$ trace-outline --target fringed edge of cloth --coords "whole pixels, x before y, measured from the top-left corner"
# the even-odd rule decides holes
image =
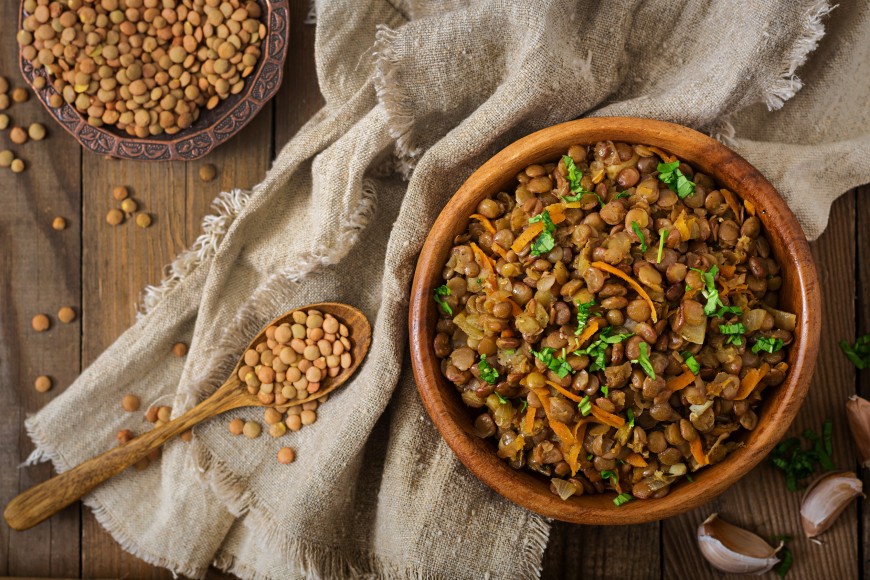
[[[239,189],[219,194],[212,203],[213,213],[204,218],[202,224],[202,233],[187,250],[182,251],[173,261],[164,268],[164,278],[159,284],[146,286],[143,291],[137,318],[139,320],[150,312],[191,273],[203,262],[212,258],[229,228],[251,197],[253,192]]]
[[[152,565],[168,569],[175,577],[182,576],[193,578],[202,578],[205,574],[208,567],[196,568],[182,565],[178,562],[171,561],[162,556],[142,550],[138,541],[135,537],[129,534],[119,519],[102,505],[96,498],[94,494],[88,494],[82,500],[85,506],[91,509],[98,522],[126,552]],[[37,458],[41,461],[47,459],[51,461],[56,472],[62,473],[70,469],[69,464],[45,438],[30,416],[25,422],[25,428],[27,434],[36,447],[28,461],[32,458]]]
[[[827,0],[818,0],[809,5],[802,16],[802,32],[790,50],[783,56],[783,70],[777,79],[763,92],[763,101],[771,111],[780,108],[802,88],[803,83],[796,73],[797,69],[805,63],[810,53],[816,49],[825,32],[823,20],[837,5],[831,6]]]

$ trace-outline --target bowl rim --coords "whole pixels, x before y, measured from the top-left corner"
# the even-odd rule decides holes
[[[289,0],[259,0],[264,8],[268,30],[263,42],[265,47],[253,73],[245,81],[245,86],[237,100],[210,123],[197,128],[197,122],[173,136],[158,138],[141,138],[124,136],[100,127],[94,127],[73,107],[64,101],[60,107],[52,107],[49,102],[50,97],[57,93],[46,70],[42,67],[36,68],[22,56],[20,45],[18,53],[19,69],[26,83],[56,122],[66,130],[83,147],[95,153],[123,159],[149,161],[183,160],[188,161],[199,159],[230,139],[255,118],[266,103],[274,97],[281,85],[289,40],[290,26]],[[43,76],[47,81],[43,89],[36,89],[32,83],[37,76]],[[24,0],[20,1],[18,27],[20,31],[24,15]],[[226,101],[217,105],[218,110]]]
[[[821,321],[821,302],[816,269],[804,233],[784,199],[759,171],[725,145],[701,133],[675,123],[631,117],[597,117],[571,121],[544,128],[511,143],[476,169],[451,197],[434,222],[421,249],[412,284],[409,309],[409,345],[414,376],[423,405],[444,440],[462,462],[484,484],[511,501],[541,515],[568,522],[599,525],[620,525],[656,521],[691,510],[715,498],[754,468],[786,433],[807,394],[818,352]],[[497,188],[507,183],[528,164],[554,159],[571,144],[589,144],[604,139],[657,146],[694,165],[743,199],[754,203],[768,238],[777,240],[770,246],[784,270],[791,267],[795,285],[783,289],[799,307],[795,339],[789,354],[790,369],[785,380],[762,401],[763,420],[748,436],[748,444],[732,452],[723,462],[697,472],[695,483],[678,485],[665,497],[653,500],[633,501],[616,508],[612,503],[612,494],[573,497],[564,502],[544,488],[542,478],[513,468],[497,457],[491,447],[454,419],[445,397],[458,399],[452,386],[443,378],[432,345],[434,321],[437,315],[431,293],[439,279],[445,252],[438,253],[441,232],[463,231],[469,220],[470,199],[476,205],[488,188]],[[446,395],[438,385],[448,385],[450,394]]]

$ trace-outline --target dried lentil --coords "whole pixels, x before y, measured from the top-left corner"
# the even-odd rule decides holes
[[[61,322],[66,324],[70,323],[75,320],[76,316],[75,310],[72,307],[66,306],[59,309],[57,317]]]
[[[123,397],[121,404],[123,409],[128,412],[133,412],[137,411],[140,407],[140,400],[136,395],[128,394]]]
[[[32,322],[32,328],[37,332],[42,332],[48,330],[50,326],[50,321],[47,315],[43,314],[38,314],[33,317]]]
[[[37,392],[44,393],[48,391],[52,388],[52,380],[47,376],[43,375],[37,377],[34,383],[34,387]]]
[[[65,229],[67,225],[66,220],[62,217],[58,216],[53,219],[52,223],[52,227],[54,230],[61,231]]]

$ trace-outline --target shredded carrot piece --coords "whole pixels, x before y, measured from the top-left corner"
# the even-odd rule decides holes
[[[569,428],[563,422],[549,418],[549,426],[562,442],[568,445],[575,443],[574,438]]]
[[[582,445],[585,435],[586,425],[593,420],[593,417],[585,417],[577,422],[573,428],[572,431],[576,441]]]
[[[689,221],[686,214],[685,210],[683,210],[674,222],[674,226],[679,233],[682,241],[688,241],[691,237],[691,229],[689,225]]]
[[[535,237],[539,235],[543,230],[544,224],[541,222],[530,223],[520,236],[519,235],[511,246],[511,248],[515,253],[519,253],[524,247],[533,241]]]
[[[536,409],[530,406],[527,409],[523,427],[523,432],[527,434],[532,434],[533,432]]]
[[[497,254],[502,258],[506,260],[507,258],[507,252],[502,247],[495,243],[494,244],[493,242],[492,247],[493,252]]]
[[[768,363],[763,363],[761,367],[750,369],[743,378],[734,400],[744,400],[750,395],[759,383],[770,371],[770,367]]]
[[[565,459],[571,469],[572,477],[576,474],[579,469],[579,464],[577,460],[582,448],[582,446],[579,442],[575,442],[571,447]]]
[[[476,243],[471,242],[470,245],[475,256],[476,256],[481,267],[489,269],[490,273],[487,279],[489,282],[493,291],[498,289],[495,264],[493,262],[482,250]]]
[[[690,446],[692,454],[694,458],[699,465],[705,465],[709,464],[709,461],[705,453],[704,453],[702,440],[699,435],[695,440],[690,442]]]
[[[690,370],[686,370],[683,374],[667,380],[666,387],[671,391],[677,391],[682,389],[693,383],[696,377]]]
[[[732,192],[726,189],[722,188],[720,192],[725,200],[730,209],[732,210],[737,220],[742,223],[740,207],[737,201]]]
[[[750,215],[751,216],[755,216],[756,214],[756,209],[755,204],[748,200],[744,200],[744,205],[746,209],[746,210]]]
[[[482,225],[489,233],[494,235],[497,231],[488,218],[480,214],[475,213],[470,215],[469,217],[479,221]]]
[[[580,403],[583,399],[579,396],[565,389],[561,386],[554,382],[550,381],[545,382],[567,398],[576,402]]]
[[[720,274],[725,278],[729,278],[733,277],[736,271],[736,265],[723,265],[719,267]]]
[[[583,346],[585,342],[589,340],[598,330],[599,323],[595,320],[588,322],[582,333],[574,338],[577,340],[577,349]]]
[[[731,292],[740,291],[748,289],[748,284],[740,284],[730,287],[723,283],[723,289],[720,293],[720,296],[726,296]]]
[[[633,453],[628,456],[625,459],[626,462],[634,467],[646,467],[649,465],[644,458],[640,454],[636,453]]]
[[[603,423],[617,428],[621,427],[625,424],[625,420],[621,417],[608,412],[595,405],[592,405],[591,410],[593,416]]]
[[[581,202],[577,201],[578,202],[570,202],[564,203],[564,207],[567,209],[578,209],[582,208],[582,206]]]
[[[554,224],[558,224],[565,220],[565,216],[564,211],[566,206],[561,203],[552,204],[545,207],[544,210],[548,212],[550,216],[551,220]]]
[[[654,146],[648,146],[649,150],[654,152],[666,163],[670,163],[677,160],[676,156],[671,155],[659,148]]]
[[[593,174],[592,179],[593,183],[596,184],[600,183],[604,179],[605,175],[605,171],[603,169],[599,169],[601,170],[598,170]]]
[[[620,278],[627,282],[647,303],[651,311],[651,318],[654,323],[657,322],[657,315],[653,301],[639,283],[619,269],[604,262],[597,261],[591,263],[591,266],[603,270]]]
[[[539,388],[534,390],[542,404],[546,415],[547,415],[549,419],[550,408],[550,404],[549,395],[548,391],[544,388]]]

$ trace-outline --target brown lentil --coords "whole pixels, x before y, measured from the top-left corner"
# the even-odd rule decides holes
[[[123,201],[125,199],[129,196],[129,189],[123,186],[118,186],[113,188],[112,192],[112,196],[115,200],[119,201]]]
[[[37,332],[42,332],[48,330],[50,326],[50,321],[47,315],[43,314],[38,314],[33,317],[32,322],[32,328]]]
[[[252,439],[259,437],[262,431],[261,425],[253,421],[249,421],[244,424],[243,433],[247,438]]]
[[[0,167],[6,168],[10,167],[15,158],[13,152],[9,150],[2,150],[0,153]]]
[[[9,127],[10,121],[10,117],[6,114],[0,114],[0,130],[5,130]]]
[[[35,141],[39,141],[43,140],[46,136],[46,130],[44,126],[38,123],[34,123],[29,126],[27,131],[29,138]]]
[[[21,103],[26,102],[29,98],[29,91],[22,87],[17,87],[11,92],[11,96],[12,100],[16,103]]]
[[[19,173],[23,172],[26,168],[24,161],[20,159],[15,159],[10,163],[10,168],[13,173]]]
[[[217,172],[216,167],[212,164],[205,164],[199,167],[199,175],[200,179],[204,182],[209,182],[215,179]]]
[[[128,394],[123,397],[121,404],[123,409],[128,412],[133,412],[137,411],[140,407],[140,400],[136,395]]]
[[[37,377],[34,383],[34,387],[37,392],[44,393],[48,391],[52,388],[52,381],[50,377],[43,375]]]
[[[292,463],[295,459],[295,453],[293,449],[286,447],[279,449],[277,454],[277,458],[280,463],[286,465]]]
[[[245,423],[242,419],[238,418],[231,420],[228,426],[230,432],[234,435],[241,435],[244,429]]]
[[[150,215],[146,213],[138,213],[135,218],[135,222],[137,226],[144,229],[149,227],[152,223],[152,219]]]
[[[179,358],[183,357],[187,354],[188,350],[188,345],[182,342],[178,342],[173,345],[172,350],[173,355]]]
[[[659,166],[676,158],[642,145],[603,141],[591,146],[572,145],[567,156],[552,163],[531,165],[519,174],[510,189],[478,203],[475,211],[490,222],[474,219],[456,239],[441,272],[445,283],[438,297],[440,317],[433,346],[445,378],[454,384],[466,406],[476,409],[475,432],[496,442],[497,454],[517,469],[528,469],[551,478],[551,488],[563,495],[620,490],[641,498],[663,496],[677,479],[722,459],[740,444],[741,434],[756,427],[762,389],[780,384],[788,368],[785,351],[752,353],[753,345],[778,337],[786,347],[794,340],[790,329],[771,326],[780,280],[770,285],[780,267],[770,257],[762,225],[748,208],[732,208],[713,179],[683,162],[678,167],[693,191],[673,192]],[[769,370],[755,388],[734,399],[765,360]],[[528,227],[549,228],[544,210],[552,223],[549,239]],[[718,300],[707,303],[708,283],[716,287]],[[778,313],[786,325],[794,325],[794,315]],[[691,373],[686,361],[690,353],[699,369]],[[333,351],[344,369],[343,354]]]
[[[13,127],[9,133],[9,138],[13,143],[21,145],[27,142],[28,136],[27,131],[20,127]]]
[[[75,310],[71,307],[66,306],[60,308],[57,316],[59,320],[63,323],[67,324],[72,322],[75,320],[76,316]]]
[[[121,210],[129,216],[138,210],[138,206],[137,202],[131,198],[126,198],[121,203]]]
[[[53,219],[52,224],[52,228],[57,231],[61,231],[65,229],[67,225],[66,220],[62,217],[58,216]]]
[[[116,226],[122,223],[124,218],[124,213],[120,210],[115,208],[111,208],[107,213],[106,217],[106,221],[109,225]]]

